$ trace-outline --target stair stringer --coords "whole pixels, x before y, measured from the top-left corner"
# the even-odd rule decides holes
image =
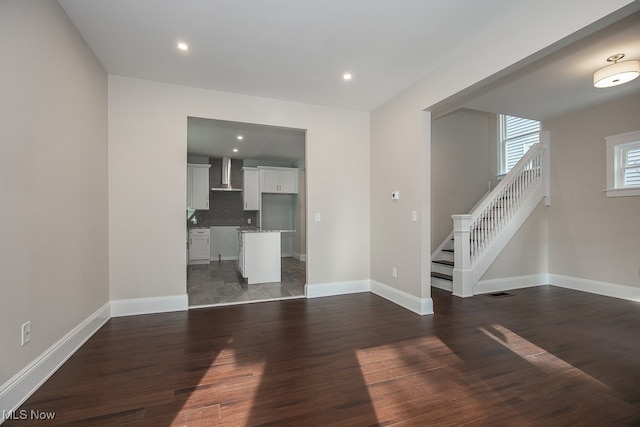
[[[525,199],[520,207],[505,226],[491,242],[483,252],[474,262],[471,266],[472,291],[488,269],[490,267],[531,214],[546,195],[546,188],[543,180],[540,180]]]

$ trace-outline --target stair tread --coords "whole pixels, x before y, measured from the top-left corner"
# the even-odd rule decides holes
[[[445,260],[435,260],[431,262],[433,262],[439,264],[450,266],[454,266],[454,262],[453,261]]]
[[[434,277],[446,280],[452,281],[452,276],[447,274],[436,272],[431,272],[431,276]]]

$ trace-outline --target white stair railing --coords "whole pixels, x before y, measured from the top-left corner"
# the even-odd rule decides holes
[[[460,296],[473,296],[473,287],[505,245],[508,239],[500,238],[504,230],[510,228],[513,235],[543,196],[548,196],[549,154],[548,133],[544,131],[541,135],[541,143],[533,145],[523,157],[490,193],[467,215],[452,215],[454,222],[454,257],[453,294]],[[514,228],[512,222],[518,215],[518,225]],[[492,248],[491,259],[485,259]],[[496,242],[501,246],[495,250]]]

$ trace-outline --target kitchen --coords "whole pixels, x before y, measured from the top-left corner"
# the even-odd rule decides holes
[[[188,121],[187,186],[187,290],[190,306],[195,307],[303,297],[306,278],[305,134],[302,130],[190,117]]]

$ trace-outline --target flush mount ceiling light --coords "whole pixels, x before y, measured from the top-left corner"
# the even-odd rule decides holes
[[[343,77],[343,80],[348,81],[350,81],[352,78],[352,74],[350,73],[344,73],[342,77]]]
[[[233,148],[232,152],[233,151],[235,153],[237,153],[239,150],[237,148]]]
[[[243,140],[243,136],[242,135],[238,135],[237,138],[239,140]]]
[[[189,47],[186,43],[182,42],[178,42],[177,45],[178,49],[183,50],[181,51],[186,51],[190,48]]]
[[[618,62],[626,55],[622,54],[611,55],[607,60],[609,62],[613,62],[613,64],[599,70],[594,73],[594,86],[597,88],[606,88],[620,85],[628,82],[636,78],[640,75],[640,61],[628,61]]]

